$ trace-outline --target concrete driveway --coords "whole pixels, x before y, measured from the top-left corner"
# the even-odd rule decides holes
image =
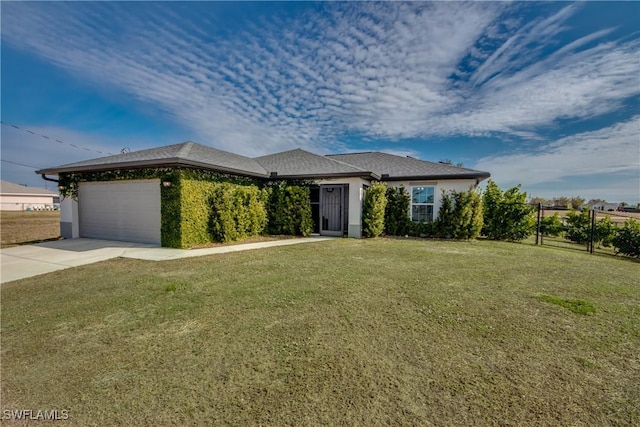
[[[82,238],[45,242],[37,244],[0,249],[0,283],[4,283],[68,268],[89,264],[119,257],[157,261],[184,258],[287,245],[324,241],[334,238],[322,237],[309,237],[252,243],[231,245],[208,248],[187,250],[164,248],[155,245],[103,240]]]

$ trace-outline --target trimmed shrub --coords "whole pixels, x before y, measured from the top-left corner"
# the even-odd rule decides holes
[[[527,196],[526,192],[521,192],[519,185],[503,192],[491,179],[488,184],[483,196],[484,214],[484,222],[482,233],[488,238],[494,240],[506,240],[517,241],[525,239],[535,232],[536,220],[534,216],[534,208],[526,203]]]
[[[435,222],[435,228],[437,236],[443,238],[466,239],[473,239],[479,236],[483,225],[483,217],[482,200],[480,196],[477,192],[472,190],[459,192],[454,190],[447,192],[443,192],[437,220]]]
[[[268,221],[267,230],[269,234],[276,234],[308,236],[313,230],[313,223],[310,199],[310,190],[308,186],[302,185],[288,185],[284,183],[277,183],[268,188]]]
[[[421,222],[412,222],[410,229],[409,234],[413,236],[425,238],[433,238],[438,236],[438,230],[436,224],[437,223],[433,221],[429,222],[419,221]]]
[[[558,213],[554,213],[554,215],[549,217],[545,217],[541,219],[540,232],[545,236],[551,236],[556,237],[561,235],[564,233],[565,227]]]
[[[209,201],[210,196],[215,189],[220,184],[212,182],[182,178],[180,182],[180,201],[181,205],[180,220],[181,247],[186,248],[201,244],[210,243],[212,240],[209,230],[209,224],[211,213],[211,207]]]
[[[438,215],[433,228],[435,236],[442,238],[449,238],[453,237],[455,225],[454,224],[454,203],[451,192],[447,193],[442,191],[441,203],[439,208]]]
[[[596,221],[595,225],[594,236],[594,242],[599,246],[610,247],[615,236],[618,227],[612,222],[611,217],[608,216]]]
[[[622,227],[618,229],[612,241],[612,245],[616,248],[616,252],[635,258],[640,258],[640,223],[632,218],[628,218]]]
[[[582,212],[578,213],[574,211],[570,211],[565,218],[567,229],[565,234],[565,238],[577,244],[584,244],[590,241],[591,228],[590,219],[590,211],[585,208]]]
[[[412,226],[411,219],[409,215],[410,205],[410,196],[403,186],[399,187],[388,187],[386,191],[387,204],[385,210],[385,234],[395,236],[403,236],[409,234]]]
[[[210,213],[208,227],[208,232],[214,241],[227,242],[259,235],[264,231],[267,221],[267,215],[264,201],[266,193],[255,186],[239,186],[227,183],[216,184],[209,196]]]
[[[387,203],[386,192],[386,184],[379,182],[372,182],[371,186],[365,191],[362,216],[363,235],[366,237],[379,237],[384,231],[385,212]]]

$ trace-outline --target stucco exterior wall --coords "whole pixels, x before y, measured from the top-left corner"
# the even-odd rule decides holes
[[[458,179],[456,180],[435,180],[395,181],[386,182],[388,186],[399,187],[403,185],[411,197],[411,187],[416,186],[435,186],[434,199],[434,221],[436,218],[441,204],[442,192],[446,192],[451,190],[458,191],[466,191],[477,186],[475,179]]]
[[[61,236],[68,239],[80,237],[79,228],[79,223],[78,202],[69,197],[62,200],[60,204],[60,228]]]
[[[2,195],[0,198],[0,210],[11,211],[38,210],[53,210],[53,196],[40,195]]]

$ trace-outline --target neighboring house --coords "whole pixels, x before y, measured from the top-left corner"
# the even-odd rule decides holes
[[[594,203],[589,203],[584,205],[583,208],[585,207],[589,209],[589,210],[602,211],[614,211],[618,210],[620,204],[616,203],[600,202],[596,202]]]
[[[43,210],[53,210],[58,208],[59,197],[57,192],[50,191],[46,189],[37,187],[29,187],[5,181],[0,181],[0,210],[7,211],[20,211]]]
[[[412,197],[411,216],[414,221],[432,221],[438,212],[441,191],[453,190],[462,191],[472,188],[491,175],[485,172],[378,152],[330,155],[323,156],[299,149],[253,158],[242,156],[191,142],[185,143],[121,154],[44,169],[36,172],[43,176],[85,173],[112,176],[122,171],[154,168],[167,174],[176,169],[193,169],[251,178],[259,181],[282,180],[300,180],[313,181],[316,185],[311,188],[311,203],[315,232],[326,235],[361,237],[362,227],[362,203],[364,191],[375,179],[396,186],[404,186]],[[62,201],[61,234],[65,238],[87,237],[161,244],[162,202],[162,188],[172,184],[161,177],[150,179],[91,181],[79,183],[77,201],[68,198]]]

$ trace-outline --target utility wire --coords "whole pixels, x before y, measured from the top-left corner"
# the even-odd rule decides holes
[[[106,153],[102,151],[96,150],[91,149],[86,147],[70,143],[68,143],[63,141],[43,134],[37,133],[27,129],[19,127],[19,126],[1,121],[0,120],[0,124],[11,127],[24,132],[50,140],[73,147],[73,148],[80,149],[91,152],[95,152],[100,154],[104,154],[113,155],[113,153]]]
[[[0,159],[0,161],[8,163],[15,165],[26,167],[33,169],[33,170],[42,169],[42,168],[30,165],[20,163],[11,161],[4,159]]]

